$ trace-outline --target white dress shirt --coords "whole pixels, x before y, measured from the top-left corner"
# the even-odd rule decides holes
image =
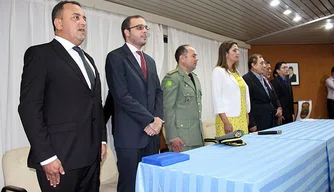
[[[57,36],[55,36],[55,38],[66,50],[74,60],[77,64],[81,71],[90,89],[91,89],[91,83],[88,77],[88,75],[85,68],[82,60],[77,51],[76,52],[73,48],[75,45],[69,41],[61,37]],[[53,161],[57,159],[57,157],[56,155],[40,163],[42,166],[52,162]],[[85,56],[86,59],[93,71],[93,72],[95,76],[95,72],[94,68],[90,62]],[[106,144],[105,140],[101,143]]]
[[[141,60],[140,55],[135,51],[142,51],[140,50],[139,50],[134,46],[128,43],[126,43],[126,44],[136,59],[140,67],[141,67]]]
[[[55,36],[55,38],[58,42],[62,44],[62,45],[74,60],[77,64],[81,71],[90,89],[91,89],[91,83],[90,81],[87,73],[82,60],[78,52],[73,49],[73,47],[77,45],[75,45],[69,41],[61,37],[57,36]],[[94,68],[87,57],[85,56],[86,61],[87,61],[92,69],[93,72],[95,76],[96,76]]]
[[[330,77],[326,80],[326,84],[328,92],[327,98],[333,100],[334,100],[334,79],[332,75],[331,77]]]

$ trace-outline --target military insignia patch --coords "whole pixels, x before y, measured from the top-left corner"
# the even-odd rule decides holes
[[[173,81],[169,80],[167,82],[166,80],[165,86],[167,87],[172,86],[172,82]]]

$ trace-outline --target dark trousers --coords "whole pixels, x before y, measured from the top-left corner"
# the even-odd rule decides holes
[[[119,147],[115,148],[117,156],[117,165],[119,173],[119,177],[118,181],[117,190],[119,192],[135,192],[135,185],[137,169],[138,163],[141,162],[142,157],[154,154],[157,154],[159,151],[159,139],[155,139],[151,138],[151,140],[145,148],[141,149],[117,148]]]
[[[327,102],[328,116],[329,119],[334,119],[334,100],[328,99],[327,98]]]
[[[65,170],[65,175],[61,175],[60,178],[60,184],[55,187],[50,186],[50,182],[47,180],[45,172],[42,170],[36,170],[37,176],[38,181],[42,192],[99,192],[100,180],[99,181],[100,169],[100,158],[96,158],[98,159],[91,165],[83,168],[71,170]]]

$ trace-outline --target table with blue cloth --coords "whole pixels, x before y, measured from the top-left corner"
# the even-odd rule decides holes
[[[274,191],[280,192],[285,191],[329,191],[329,177],[328,172],[329,166],[326,145],[326,141],[322,140],[311,140],[276,138],[248,135],[241,138],[248,144],[246,146],[234,147],[221,144],[216,144],[184,152],[190,155],[190,160],[165,167],[161,167],[143,163],[139,163],[138,168],[136,182],[136,192],[221,192],[226,191],[230,192],[237,191],[235,192],[261,191],[265,192]]]
[[[304,120],[298,121],[269,129],[267,130],[282,130],[282,134],[278,135],[259,135],[251,134],[248,136],[259,138],[259,137],[264,138],[286,139],[299,140],[303,140],[322,141],[326,142],[326,150],[328,158],[329,168],[329,173],[330,187],[331,191],[334,191],[334,120],[326,119],[319,120],[313,119],[306,119]]]

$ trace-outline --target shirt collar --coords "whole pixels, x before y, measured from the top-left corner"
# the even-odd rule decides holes
[[[286,78],[282,76],[278,75],[283,79],[281,80],[286,81]]]
[[[62,44],[62,45],[67,51],[71,49],[75,46],[77,45],[75,45],[66,39],[63,38],[58,36],[55,36],[55,38],[58,42]]]
[[[263,79],[263,75],[261,74],[259,74],[255,72],[252,70],[250,71],[261,81]]]
[[[126,43],[126,44],[132,53],[136,53],[136,51],[142,51],[140,50],[139,50],[134,46],[127,42]]]

